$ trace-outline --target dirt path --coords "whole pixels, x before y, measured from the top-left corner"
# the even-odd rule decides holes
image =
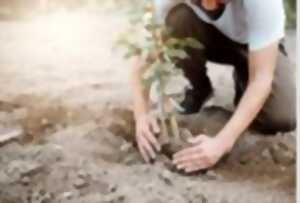
[[[279,134],[274,137],[264,137],[256,133],[247,132],[230,156],[221,163],[218,168],[205,174],[186,176],[170,170],[170,161],[162,155],[154,165],[144,165],[134,147],[127,141],[132,139],[134,129],[130,109],[130,89],[127,81],[129,63],[123,60],[120,52],[112,49],[113,42],[121,31],[126,27],[126,18],[121,14],[101,12],[102,13],[59,13],[38,18],[33,21],[0,21],[0,102],[0,127],[21,126],[25,131],[27,140],[35,140],[30,144],[13,143],[0,147],[0,202],[33,202],[37,203],[48,202],[92,202],[119,203],[123,202],[168,203],[187,203],[242,203],[252,202],[269,203],[295,203],[295,133]],[[233,94],[230,68],[211,65],[209,72],[217,89],[216,97],[209,103],[230,108]],[[187,127],[195,133],[202,131],[206,127],[208,131],[213,131],[226,121],[227,117],[222,111],[214,109],[215,114],[209,119],[206,114],[211,115],[209,109],[198,116],[189,118],[192,122]]]

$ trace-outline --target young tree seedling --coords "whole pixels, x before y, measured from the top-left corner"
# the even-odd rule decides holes
[[[182,110],[174,98],[176,95],[180,95],[189,84],[183,74],[183,71],[177,66],[177,61],[189,57],[185,50],[185,48],[189,47],[197,49],[201,49],[203,45],[193,38],[188,38],[180,39],[172,37],[171,30],[164,25],[158,23],[155,14],[153,3],[147,1],[140,11],[135,11],[135,18],[131,20],[131,26],[128,32],[124,33],[119,39],[118,44],[127,48],[125,58],[138,57],[146,62],[146,66],[142,76],[144,87],[147,91],[155,107],[155,111],[159,120],[161,132],[159,140],[162,145],[169,144],[171,135],[174,139],[179,140],[180,133],[176,116],[176,110],[178,111]],[[169,133],[169,125],[171,132],[170,131]]]

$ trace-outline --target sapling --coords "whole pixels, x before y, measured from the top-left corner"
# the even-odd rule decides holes
[[[169,144],[171,135],[175,139],[179,141],[180,133],[176,116],[176,111],[182,111],[180,105],[176,102],[175,97],[181,94],[189,84],[183,74],[183,71],[177,65],[178,60],[182,60],[189,57],[185,50],[186,47],[201,49],[203,45],[193,38],[176,38],[172,36],[172,30],[169,29],[163,24],[158,23],[155,14],[153,3],[147,1],[140,11],[135,11],[135,18],[131,20],[131,26],[128,32],[122,34],[118,42],[118,44],[125,46],[127,51],[125,57],[127,58],[138,57],[145,62],[145,71],[143,72],[142,79],[144,86],[147,91],[154,107],[153,111],[157,114],[159,121],[161,132],[159,140],[162,145]]]

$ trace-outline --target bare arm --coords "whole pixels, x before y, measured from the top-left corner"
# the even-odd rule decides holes
[[[250,52],[249,61],[249,79],[247,88],[233,116],[221,131],[218,135],[221,138],[227,143],[230,149],[235,142],[242,133],[251,123],[255,118],[262,108],[272,89],[272,83],[274,76],[278,52],[278,44],[277,42],[263,49],[256,51]]]
[[[141,77],[143,70],[143,62],[140,58],[136,57],[134,60],[133,68],[132,68],[130,81],[131,83],[131,87],[133,91],[133,101],[135,118],[137,118],[141,115],[148,113],[148,101],[147,92],[143,87]]]
[[[179,169],[183,169],[187,172],[191,172],[212,167],[216,164],[225,153],[230,151],[237,140],[255,118],[265,103],[272,89],[272,83],[274,76],[274,72],[276,64],[276,60],[278,53],[278,43],[273,43],[273,44],[261,50],[250,53],[249,60],[249,79],[247,88],[233,116],[219,133],[216,137],[212,138],[205,135],[201,135],[191,140],[190,140],[194,145],[179,152],[174,155],[174,163]]]
[[[134,59],[134,63],[133,68],[131,74],[131,84],[133,92],[133,98],[134,112],[136,124],[136,139],[138,146],[140,152],[146,162],[149,162],[151,158],[155,159],[156,155],[156,151],[160,151],[160,145],[155,137],[155,133],[159,133],[159,128],[155,118],[149,114],[149,105],[148,92],[144,88],[142,82],[142,74],[144,70],[144,62],[138,57]]]

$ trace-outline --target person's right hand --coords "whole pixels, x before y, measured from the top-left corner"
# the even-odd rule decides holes
[[[139,150],[144,160],[148,163],[149,163],[151,159],[155,159],[156,157],[156,152],[160,151],[161,147],[155,135],[156,134],[160,132],[160,131],[156,118],[153,116],[148,114],[144,114],[139,116],[136,118],[136,139]]]

